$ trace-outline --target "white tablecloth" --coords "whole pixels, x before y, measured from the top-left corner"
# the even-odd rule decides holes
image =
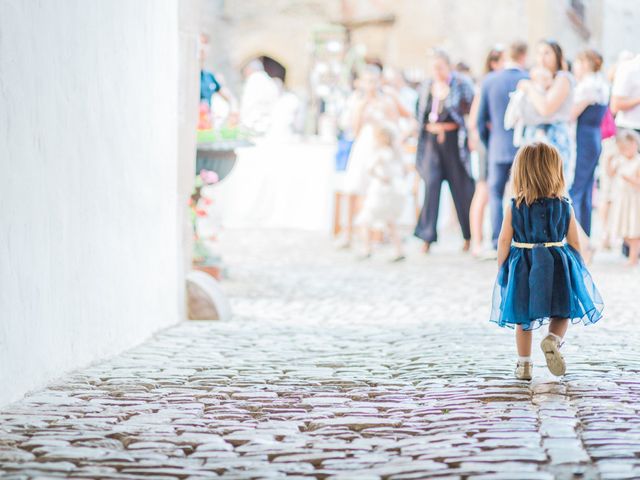
[[[237,162],[230,174],[211,189],[215,214],[223,228],[266,228],[297,229],[330,232],[332,227],[334,179],[335,145],[329,143],[311,142],[270,142],[264,141],[255,146],[237,149]]]

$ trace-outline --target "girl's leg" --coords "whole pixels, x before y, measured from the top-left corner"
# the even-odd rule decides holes
[[[488,202],[488,189],[486,181],[476,182],[476,188],[472,200],[470,210],[470,220],[472,248],[471,249],[473,255],[476,256],[481,253],[483,236],[483,223],[485,208]]]
[[[516,325],[516,343],[518,355],[520,357],[531,357],[532,334],[531,330],[526,331],[522,329],[521,325]]]
[[[400,237],[398,233],[396,225],[394,221],[388,222],[388,227],[391,240],[395,248],[396,252],[396,256],[399,258],[404,256],[402,242]]]
[[[346,246],[350,246],[352,242],[353,238],[354,228],[354,222],[358,207],[358,195],[354,194],[349,194],[348,199],[347,229],[347,233]]]
[[[531,354],[532,332],[523,330],[522,326],[518,325],[516,327],[516,343],[518,354],[518,360],[515,372],[516,378],[522,380],[532,380],[532,372],[533,364],[531,358]]]
[[[569,322],[567,318],[552,318],[549,327],[549,332],[561,338],[563,338],[566,333],[568,326]]]
[[[638,265],[638,258],[640,251],[640,238],[624,238],[629,247],[629,256],[628,265],[633,266]]]
[[[367,225],[365,229],[365,256],[368,256],[372,254],[372,246],[374,234],[374,230],[371,226]]]

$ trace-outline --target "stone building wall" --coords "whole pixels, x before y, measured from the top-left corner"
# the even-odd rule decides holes
[[[601,48],[606,62],[610,64],[616,61],[619,53],[624,50],[629,50],[640,54],[640,2],[627,0],[603,0],[602,17],[602,30],[607,33],[602,35],[600,42]]]
[[[489,48],[498,43],[506,44],[516,39],[526,40],[532,46],[543,37],[558,40],[570,58],[587,45],[603,50],[607,61],[611,61],[620,49],[640,42],[634,29],[640,19],[640,13],[625,0],[583,0],[586,15],[581,25],[571,20],[571,2],[567,0],[493,0],[489,2],[473,0],[328,0],[324,1],[306,0],[248,0],[240,2],[235,1],[217,2],[218,14],[208,16],[216,19],[216,31],[222,32],[225,49],[216,66],[232,79],[237,91],[240,87],[240,79],[235,72],[249,60],[261,55],[269,55],[287,67],[289,87],[306,88],[310,63],[310,38],[314,27],[330,22],[351,22],[360,25],[352,30],[352,44],[365,44],[368,55],[400,68],[415,68],[426,70],[428,66],[427,51],[436,45],[448,49],[454,61],[463,60],[472,66],[474,72],[480,73],[485,55]],[[394,18],[393,23],[384,22],[389,16]]]

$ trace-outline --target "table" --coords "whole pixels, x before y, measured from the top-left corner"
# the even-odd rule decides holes
[[[213,210],[222,228],[238,229],[243,228],[292,229],[331,232],[333,213],[333,198],[335,186],[334,157],[336,144],[317,140],[299,141],[274,141],[263,140],[250,147],[238,148],[235,166],[221,182],[209,188],[214,202]]]

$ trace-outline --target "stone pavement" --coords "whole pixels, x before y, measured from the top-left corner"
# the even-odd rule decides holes
[[[429,257],[418,254],[417,244],[411,242],[409,260],[403,264],[388,264],[385,250],[369,261],[356,261],[352,253],[334,250],[326,237],[296,232],[227,232],[221,241],[230,279],[225,282],[236,316],[232,322],[190,322],[165,330],[143,345],[107,361],[76,372],[0,411],[0,478],[39,478],[174,479],[178,478],[417,479],[640,479],[640,336],[635,322],[640,272],[624,270],[615,254],[597,256],[592,271],[607,303],[605,319],[597,326],[570,328],[564,352],[569,363],[567,376],[559,380],[549,375],[537,350],[533,382],[515,381],[513,334],[487,322],[495,266],[493,262],[476,262],[450,248],[437,246]]]

